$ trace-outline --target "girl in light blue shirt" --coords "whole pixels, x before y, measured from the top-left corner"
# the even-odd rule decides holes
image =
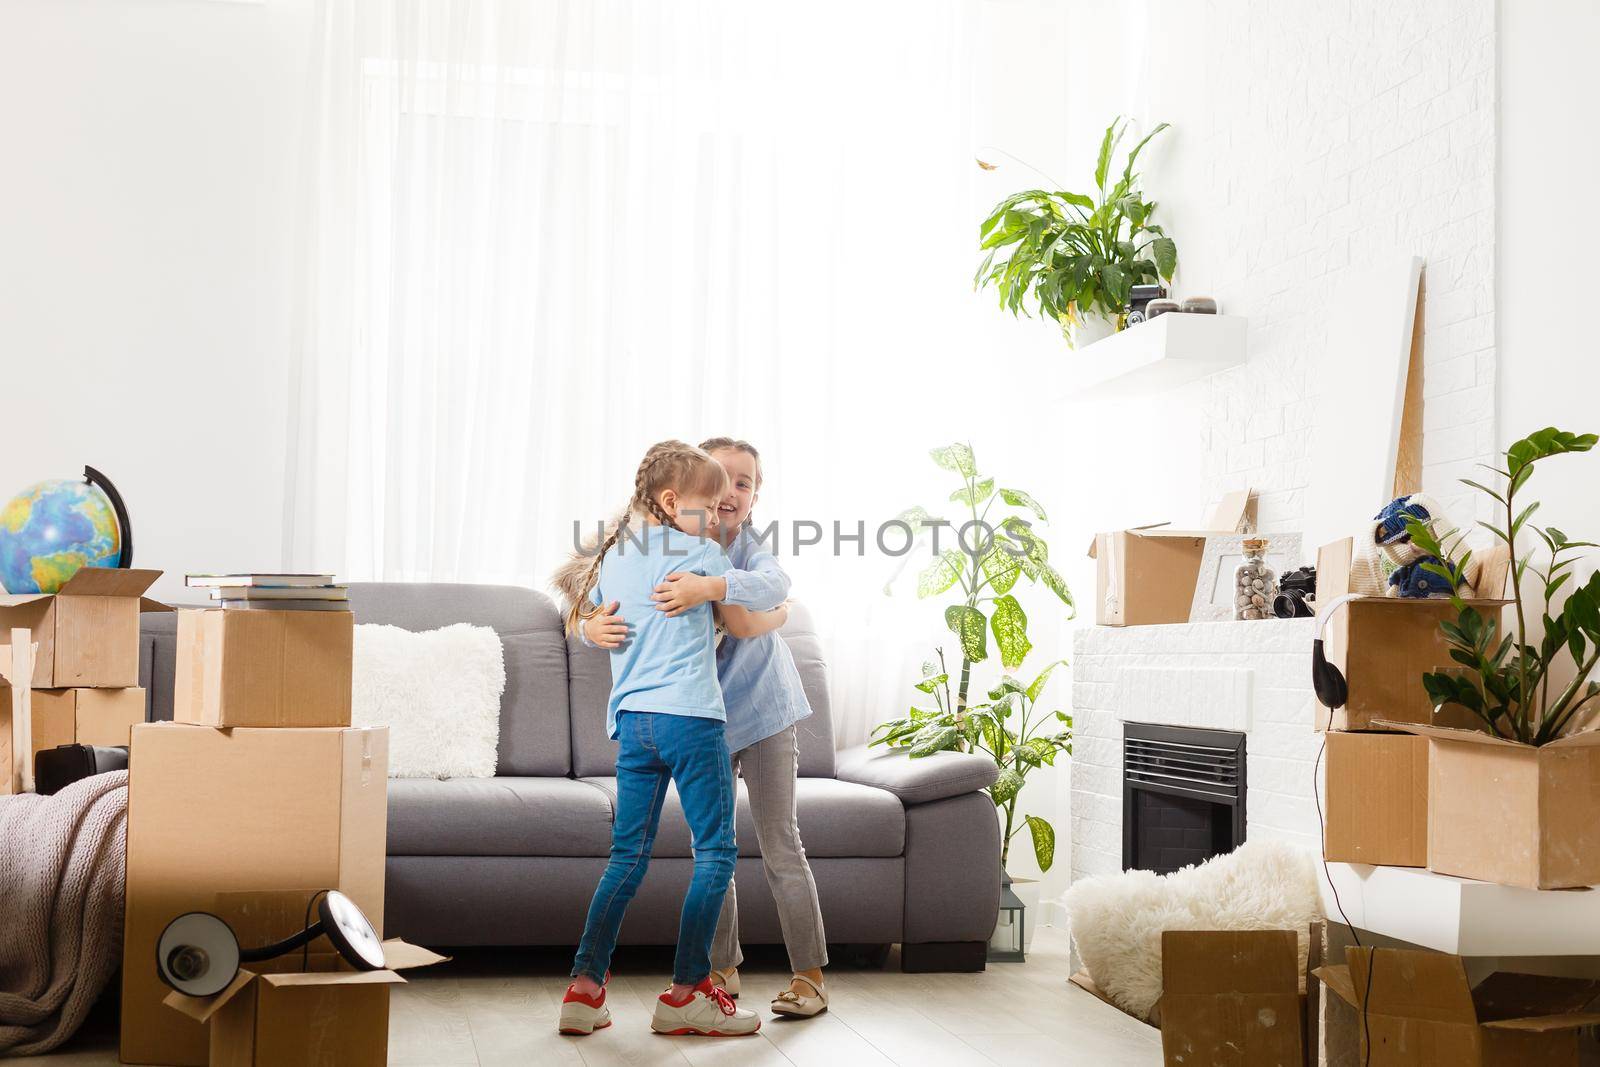
[[[674,615],[649,610],[654,589],[672,572],[718,577],[730,568],[715,534],[720,522],[718,508],[730,481],[721,465],[702,450],[672,440],[651,447],[638,469],[631,505],[590,561],[582,559],[560,571],[556,581],[569,602],[568,626],[575,629],[604,602],[626,606],[639,621],[628,641],[611,649],[612,686],[607,713],[608,733],[618,741],[617,790],[610,857],[592,900],[557,1027],[564,1033],[586,1035],[611,1024],[604,987],[622,919],[646,872],[668,785],[675,784],[693,840],[694,870],[684,902],[672,986],[654,1004],[651,1027],[659,1033],[725,1036],[755,1033],[761,1019],[739,1008],[711,978],[711,946],[736,859],[734,777],[724,734],[724,702],[716,667],[713,609],[704,603]],[[731,634],[751,638],[776,625],[733,605],[717,605],[716,620]]]
[[[812,713],[787,644],[775,632],[757,637],[724,637],[716,656],[727,716],[726,741],[734,766],[745,780],[766,876],[775,899],[793,973],[792,983],[773,998],[770,1009],[778,1015],[806,1017],[821,1013],[828,1006],[822,971],[827,962],[826,941],[814,880],[800,838],[796,815],[797,742],[795,724]],[[655,589],[653,614],[674,619],[711,603],[740,606],[758,612],[782,613],[791,583],[773,554],[753,535],[748,519],[762,484],[759,453],[747,442],[715,437],[701,444],[727,471],[730,485],[718,504],[719,533],[733,568],[721,573],[692,573],[687,567],[668,575]],[[739,992],[738,966],[741,962],[734,888],[730,883],[712,948],[713,978],[732,996]],[[640,616],[614,603],[588,620],[582,635],[590,643],[612,648],[627,637],[626,619]]]

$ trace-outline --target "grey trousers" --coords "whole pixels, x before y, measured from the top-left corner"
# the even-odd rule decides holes
[[[768,883],[775,901],[793,972],[825,967],[827,961],[826,942],[815,882],[804,852],[797,825],[796,784],[798,753],[794,726],[732,755],[735,773],[742,771],[749,797],[759,847]],[[712,967],[723,972],[742,964],[743,956],[739,943],[735,885],[729,884],[712,947]]]

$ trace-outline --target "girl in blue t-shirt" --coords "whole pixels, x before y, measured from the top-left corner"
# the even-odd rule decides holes
[[[655,588],[669,574],[723,575],[730,566],[714,535],[719,524],[717,507],[729,484],[724,468],[705,452],[676,440],[653,445],[639,467],[629,508],[590,562],[563,570],[556,582],[569,601],[568,627],[575,629],[607,601],[624,605],[638,622],[626,643],[610,651],[613,681],[607,712],[608,734],[618,742],[616,806],[610,857],[590,905],[558,1026],[563,1033],[587,1034],[611,1024],[603,988],[623,915],[645,875],[668,784],[675,784],[693,841],[694,871],[683,906],[672,986],[655,1003],[651,1028],[661,1033],[731,1036],[755,1033],[761,1024],[755,1013],[739,1009],[710,979],[712,941],[735,862],[733,773],[724,735],[725,712],[717,674],[714,613],[708,604],[674,616],[649,610]],[[715,617],[731,635],[749,637],[769,631],[776,623],[733,605],[716,605]]]

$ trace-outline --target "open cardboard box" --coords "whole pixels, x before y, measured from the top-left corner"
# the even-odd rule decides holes
[[[1540,747],[1517,743],[1482,731],[1380,721],[1376,725],[1429,739],[1429,815],[1428,868],[1438,873],[1533,889],[1579,888],[1600,884],[1600,821],[1595,818],[1600,797],[1600,729],[1571,734]]]
[[[1323,815],[1323,855],[1327,861],[1421,868],[1428,863],[1429,741],[1410,733],[1330,732],[1325,735]]]
[[[1171,529],[1164,523],[1098,534],[1087,550],[1089,557],[1097,560],[1096,622],[1100,625],[1119,626],[1183,623],[1189,620],[1208,533],[1234,533],[1246,516],[1250,498],[1249,489],[1227,494],[1200,530]]]
[[[345,969],[336,955],[312,955],[309,969],[264,974],[242,969],[234,981],[215,997],[197,998],[172,991],[163,1003],[209,1029],[209,1067],[296,1067],[329,1064],[382,1067],[387,1061],[390,986],[406,981],[398,972],[441,962],[448,958],[398,939],[383,942],[387,968],[371,972]]]
[[[1545,977],[1498,972],[1472,988],[1461,957],[1433,952],[1383,948],[1376,950],[1349,946],[1346,964],[1325,966],[1313,971],[1332,993],[1361,1012],[1365,1003],[1365,1020],[1361,1026],[1362,1062],[1377,1067],[1573,1067],[1579,1064],[1578,1028],[1600,1024],[1600,1012],[1591,1010],[1600,994],[1600,980]]]
[[[1299,973],[1297,935],[1294,930],[1208,931],[1168,931],[1162,933],[1162,973],[1161,1022],[1164,1063],[1169,1067],[1226,1064],[1242,1067],[1291,1067],[1307,1062],[1306,998]]]
[[[140,724],[133,729],[130,771],[122,983],[121,1058],[125,1063],[200,1066],[208,1062],[205,1028],[160,1005],[169,991],[153,967],[156,942],[167,923],[184,911],[209,911],[229,922],[243,945],[268,944],[302,928],[308,889],[337,889],[351,898],[380,932],[383,928],[387,808],[387,729],[221,729],[169,723]]]
[[[351,724],[353,636],[353,615],[347,611],[235,611],[223,609],[184,609],[178,615],[174,696],[174,721],[217,727],[343,727]]]
[[[146,692],[141,687],[119,689],[80,688],[33,691],[32,751],[35,755],[42,750],[75,743],[102,746],[129,746],[132,727],[146,721]]]
[[[1368,596],[1347,603],[1328,620],[1325,633],[1325,653],[1329,662],[1341,671],[1349,684],[1346,706],[1332,711],[1318,704],[1316,730],[1376,730],[1375,720],[1451,726],[1469,726],[1465,718],[1437,717],[1420,678],[1425,672],[1457,669],[1439,623],[1456,620],[1459,615],[1449,599],[1410,599]],[[1317,603],[1326,604],[1349,591],[1353,539],[1347,538],[1322,547],[1317,554]],[[1490,552],[1476,570],[1477,585],[1465,602],[1484,613],[1498,611],[1507,602],[1501,598],[1509,568],[1509,556]]]
[[[38,648],[31,684],[38,688],[90,687],[126,688],[139,685],[139,616],[142,611],[165,611],[171,608],[142,596],[160,576],[162,571],[82,567],[54,594],[0,596],[0,634],[18,627],[29,629]]]

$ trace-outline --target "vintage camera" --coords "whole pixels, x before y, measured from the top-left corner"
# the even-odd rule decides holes
[[[1166,297],[1168,292],[1163,286],[1156,284],[1131,286],[1126,315],[1126,325],[1130,326],[1146,321],[1146,306],[1151,300]]]
[[[1315,567],[1305,566],[1281,575],[1279,582],[1279,591],[1272,604],[1274,616],[1282,619],[1311,617],[1313,613],[1312,604],[1315,598],[1316,588]]]

